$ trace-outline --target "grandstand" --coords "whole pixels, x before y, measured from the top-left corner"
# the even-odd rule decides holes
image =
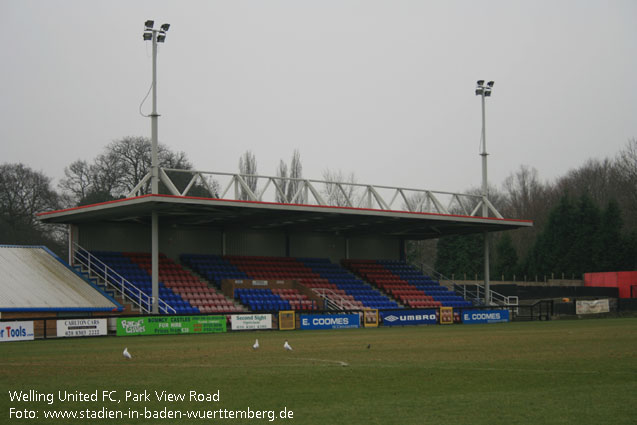
[[[332,293],[325,291],[316,291],[324,298],[328,298],[333,304],[344,298],[351,303],[351,308],[397,308],[398,304],[338,265],[331,263],[328,259],[254,256],[229,256],[181,255],[182,260],[203,275],[209,278],[217,287],[221,288],[221,281],[225,279],[282,280],[294,280],[309,288],[331,289]],[[252,311],[292,309],[304,310],[317,308],[317,304],[296,289],[288,288],[284,290],[240,290],[234,295],[241,300],[246,299]],[[250,298],[263,296],[263,303]]]
[[[438,307],[442,306],[460,308],[473,306],[472,304],[420,271],[402,261],[384,260],[343,260],[343,266],[332,263],[329,259],[255,256],[223,256],[199,254],[182,254],[180,258],[182,265],[160,253],[159,270],[159,297],[175,309],[174,313],[185,314],[208,313],[237,313],[246,311],[317,310],[320,305],[297,288],[232,289],[230,298],[221,293],[223,280],[250,280],[266,282],[270,280],[278,281],[291,280],[313,291],[328,302],[328,306],[337,309],[384,309]],[[95,269],[111,268],[113,276],[118,274],[131,285],[122,287],[118,279],[111,279],[116,289],[134,299],[137,290],[147,294],[151,291],[151,259],[149,253],[96,251],[91,254],[99,261],[93,260]]]
[[[264,183],[255,190],[245,185],[244,175],[226,175],[232,179],[222,193],[210,193],[210,197],[188,197],[188,191],[204,172],[192,172],[192,180],[181,192],[166,182],[170,195],[141,195],[104,203],[39,214],[43,223],[62,223],[70,226],[71,263],[83,267],[137,307],[141,313],[153,311],[155,301],[159,313],[230,313],[244,311],[277,311],[283,309],[311,310],[319,308],[351,310],[367,308],[390,309],[450,306],[458,308],[467,307],[472,304],[405,263],[404,242],[446,235],[509,230],[533,225],[529,221],[505,219],[482,197],[420,190],[427,202],[417,206],[408,200],[408,189],[366,185],[358,205],[350,198],[343,207],[327,205],[320,195],[319,184],[343,184],[303,180],[296,197],[273,203],[272,187],[276,188],[286,179],[256,176],[256,180]],[[257,288],[227,292],[223,291],[223,282],[232,279],[260,281],[294,281],[296,286]],[[492,217],[475,216],[485,201]],[[156,254],[157,292],[153,294],[153,258]],[[405,202],[399,210],[392,206],[401,197]],[[443,206],[443,196],[448,196],[448,207]]]

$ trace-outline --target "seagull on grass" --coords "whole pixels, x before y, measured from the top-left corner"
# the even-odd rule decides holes
[[[132,359],[132,357],[130,353],[129,354],[128,350],[126,346],[123,352],[123,356],[127,359]]]
[[[293,350],[291,346],[289,344],[287,340],[286,339],[283,346],[285,350],[291,351]]]
[[[256,350],[259,349],[260,345],[259,346],[259,342],[257,338],[256,340],[252,347],[254,349],[252,350]]]

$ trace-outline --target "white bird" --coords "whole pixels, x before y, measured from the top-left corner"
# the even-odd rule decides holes
[[[123,356],[127,359],[131,359],[132,357],[130,353],[128,352],[127,347],[126,347],[123,352]]]
[[[257,338],[255,342],[252,347],[255,350],[259,349],[260,345],[259,346],[259,342]]]
[[[284,348],[285,349],[289,351],[292,351],[293,350],[292,348],[289,344],[287,340],[286,339],[283,346]]]

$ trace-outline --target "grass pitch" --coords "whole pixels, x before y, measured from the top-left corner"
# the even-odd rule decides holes
[[[205,424],[214,423],[367,424],[634,424],[637,416],[637,318],[480,325],[463,325],[321,331],[267,331],[188,336],[175,336],[66,339],[0,344],[0,423],[51,424]],[[226,410],[225,418],[187,419],[143,418],[144,413],[212,411]],[[83,419],[47,419],[43,416],[50,411],[75,412],[86,411]],[[229,419],[230,412],[264,412],[260,418]],[[59,401],[66,394],[99,398],[85,401]],[[184,401],[156,400],[163,392],[184,396]],[[91,418],[91,414],[119,413],[128,415],[117,419]],[[15,413],[24,410],[38,414],[36,419],[17,419]],[[34,395],[36,401],[16,401],[16,391]],[[126,345],[134,358],[126,361],[121,354]],[[295,351],[284,351],[283,340],[288,339]],[[251,350],[255,337],[259,339],[260,350]],[[272,411],[276,417],[272,422],[267,412]],[[126,398],[126,391],[139,396]],[[104,399],[105,390],[113,400]]]

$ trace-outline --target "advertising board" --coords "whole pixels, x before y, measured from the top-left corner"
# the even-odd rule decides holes
[[[302,315],[300,319],[300,329],[331,329],[354,328],[360,328],[360,318],[358,314],[334,314],[332,315]]]
[[[33,321],[17,321],[13,322],[0,322],[0,342],[8,342],[19,341],[34,340],[34,326]]]
[[[433,324],[437,324],[438,321],[435,309],[420,309],[416,310],[396,310],[382,311],[381,313],[382,322],[383,326],[399,326],[414,325]]]
[[[580,300],[576,301],[576,314],[595,314],[606,313],[610,312],[609,299],[602,299],[600,300]]]
[[[64,320],[57,320],[57,337],[74,337],[97,336],[107,335],[107,319],[66,319]]]
[[[364,312],[364,327],[378,327],[379,323],[379,313],[378,309],[365,309]]]
[[[509,310],[467,310],[462,312],[462,322],[466,324],[483,324],[494,323],[509,322]]]
[[[139,317],[117,318],[116,336],[153,335],[197,334],[226,332],[226,316],[153,316],[151,317]]]
[[[272,329],[272,314],[242,314],[240,315],[231,315],[231,330],[245,330],[268,329]]]
[[[287,311],[280,310],[279,313],[279,330],[293,330],[296,328],[295,317],[295,311],[291,310]]]
[[[440,312],[440,324],[453,324],[454,320],[453,307],[441,307],[439,308]]]

